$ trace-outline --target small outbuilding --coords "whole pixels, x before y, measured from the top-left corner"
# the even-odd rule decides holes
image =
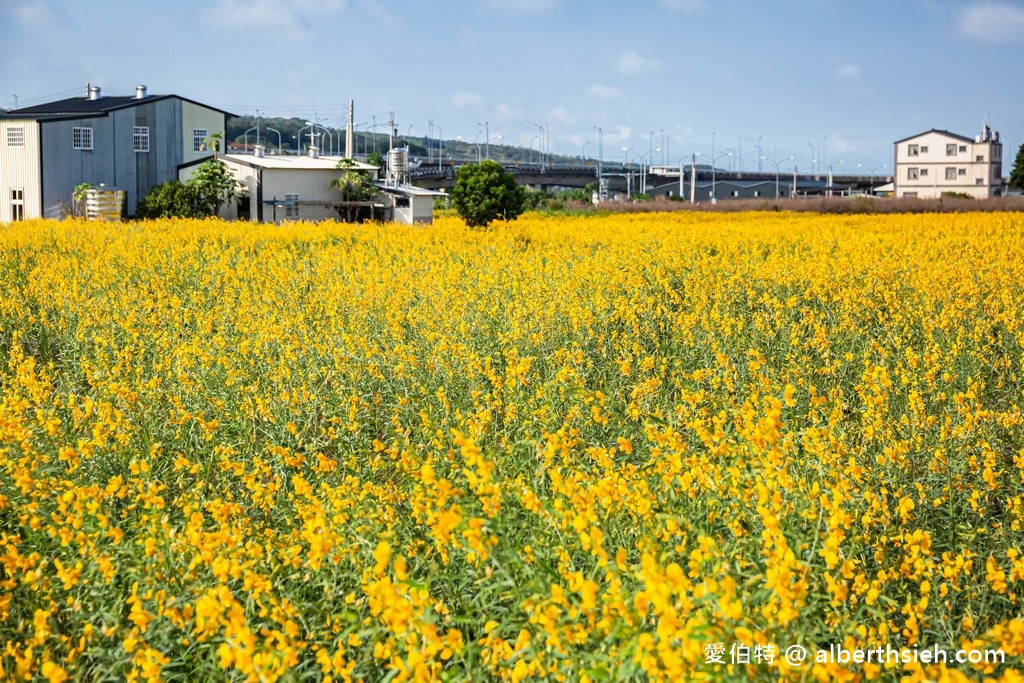
[[[445,193],[409,185],[390,185],[378,183],[377,186],[381,193],[385,210],[385,219],[404,224],[432,224],[434,202],[436,198],[445,197]]]

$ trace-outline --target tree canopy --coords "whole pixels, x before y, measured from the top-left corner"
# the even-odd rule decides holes
[[[456,180],[451,196],[454,207],[459,215],[469,227],[486,227],[494,220],[512,221],[523,213],[526,207],[526,194],[524,189],[516,184],[514,177],[505,171],[501,164],[490,160],[486,160],[478,164],[463,166],[456,171]]]
[[[372,205],[368,207],[378,193],[378,189],[374,183],[373,176],[369,171],[358,168],[354,159],[341,158],[336,167],[342,171],[341,175],[332,181],[332,185],[338,189],[342,196],[342,202],[337,207],[338,213],[350,223],[369,213],[372,217]]]
[[[1024,193],[1024,144],[1022,144],[1017,153],[1013,167],[1008,180],[1008,185],[1012,188],[1016,188]]]
[[[137,206],[136,213],[141,218],[162,218],[175,217],[198,218],[215,216],[223,204],[236,198],[242,191],[242,187],[223,161],[213,158],[202,162],[190,178],[184,182],[174,180],[154,186]]]

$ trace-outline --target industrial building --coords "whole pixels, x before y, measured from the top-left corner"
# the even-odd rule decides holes
[[[104,96],[99,87],[88,85],[83,96],[12,110],[0,117],[0,222],[42,217],[60,218],[71,203],[73,188],[86,183],[124,189],[128,214],[133,213],[137,204],[153,186],[178,178],[178,167],[212,156],[203,141],[215,133],[224,134],[227,118],[233,114],[175,95],[149,95],[146,86],[139,85],[132,96]]]

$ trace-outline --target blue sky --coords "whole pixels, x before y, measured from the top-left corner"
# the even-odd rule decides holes
[[[384,123],[393,110],[400,134],[433,135],[484,141],[483,123],[494,142],[540,147],[540,124],[550,152],[595,157],[603,141],[604,158],[677,162],[693,153],[724,155],[718,166],[756,170],[759,155],[805,172],[824,161],[838,173],[862,166],[891,173],[892,142],[935,127],[974,137],[987,119],[1003,139],[1006,174],[1024,137],[1024,0],[632,0],[173,0],[157,3],[134,0],[3,0],[5,19],[0,25],[0,106],[26,105],[82,94],[87,82],[102,87],[104,94],[132,94],[140,82],[153,94],[174,93],[239,114],[316,118],[327,126],[343,126],[348,99],[355,100],[356,124]]]

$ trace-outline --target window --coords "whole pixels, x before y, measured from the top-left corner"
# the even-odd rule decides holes
[[[955,156],[957,153],[957,144],[946,144],[946,156]]]
[[[904,197],[911,198],[915,198],[919,195],[918,194],[915,190],[915,192],[904,192],[902,196]]]
[[[958,171],[958,176],[966,176],[966,168],[959,168]]]
[[[911,167],[907,169],[907,180],[917,180],[919,177],[919,169],[915,167]]]
[[[734,190],[731,192],[731,196],[734,197],[739,197],[739,192],[738,190]]]
[[[927,168],[923,168],[920,172],[920,176],[923,177],[928,176],[928,170]]]
[[[133,151],[138,152],[150,152],[149,135],[149,127],[139,126],[135,126],[133,129]]]
[[[961,153],[965,153],[967,152],[967,148],[966,145],[960,145],[958,149],[959,152]]]
[[[976,185],[984,185],[984,181],[985,182],[983,178],[977,178],[975,182]]]
[[[296,193],[287,193],[285,196],[285,218],[299,218],[299,207],[298,203],[300,200],[300,195]]]
[[[909,144],[908,147],[908,156],[918,156],[919,152],[919,146],[915,144]]]
[[[945,170],[945,180],[956,180],[957,176],[957,169],[948,167]]]
[[[203,152],[204,142],[209,135],[208,129],[193,129],[193,152]]]
[[[7,137],[7,147],[24,147],[24,126],[12,126],[7,129],[6,139]]]
[[[929,149],[928,146],[922,146],[921,145],[920,150],[922,154],[927,154]]]
[[[12,221],[24,221],[24,192],[23,188],[13,188],[11,191],[11,205]]]
[[[977,155],[976,158],[976,162],[978,163],[982,163],[985,161],[984,156],[985,155]]]
[[[80,150],[93,150],[93,128],[89,127],[73,127],[73,149]]]
[[[753,194],[754,197],[760,197],[761,195],[761,194],[760,190],[755,190]]]

